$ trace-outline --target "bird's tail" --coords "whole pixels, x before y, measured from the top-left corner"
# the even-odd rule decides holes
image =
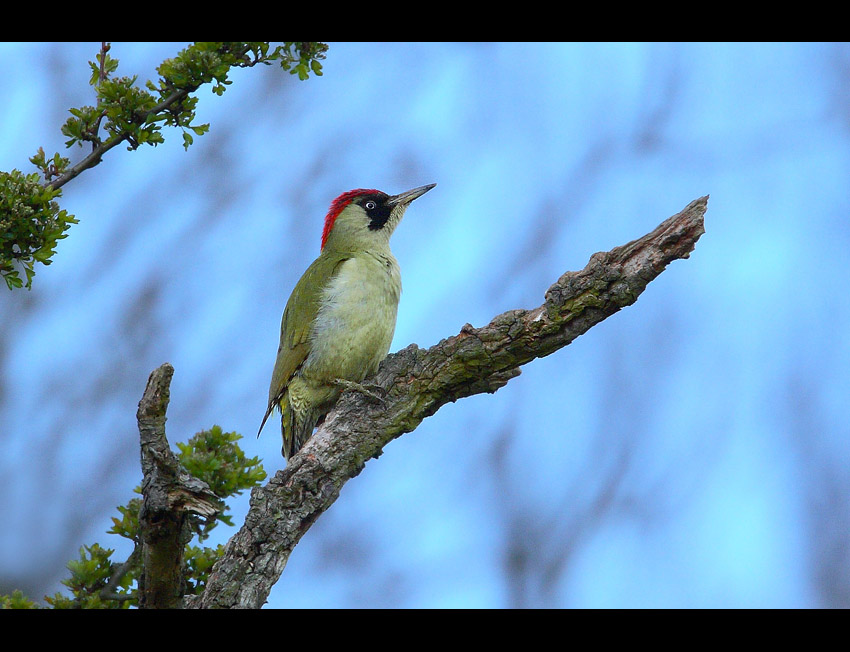
[[[257,437],[259,437],[266,422],[269,417],[274,410],[275,404],[271,402],[270,403],[259,427]]]
[[[282,455],[287,461],[298,452],[311,436],[321,413],[314,410],[306,410],[306,414],[298,415],[287,401],[282,401],[281,408]]]

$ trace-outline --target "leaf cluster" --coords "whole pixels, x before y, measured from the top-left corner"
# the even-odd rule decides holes
[[[70,596],[58,592],[50,596],[45,596],[45,602],[54,609],[125,609],[135,604],[135,598],[131,590],[136,575],[130,572],[118,576],[112,594],[104,593],[110,581],[116,573],[116,565],[110,558],[115,550],[103,548],[96,543],[89,546],[80,547],[79,559],[70,561],[67,566],[71,576],[61,581],[70,591]]]
[[[193,436],[186,444],[178,443],[178,459],[190,474],[206,483],[217,496],[222,499],[239,494],[259,484],[267,477],[258,457],[247,458],[237,443],[242,437],[236,432],[225,433],[220,426],[214,425],[210,430],[202,431]],[[226,505],[224,510],[216,515],[216,520],[233,527],[232,517],[228,514]],[[214,524],[197,530],[200,541],[206,540]]]
[[[158,82],[147,81],[143,88],[136,85],[137,77],[109,77],[117,70],[118,61],[109,55],[109,45],[105,43],[95,62],[89,62],[92,73],[90,81],[96,92],[97,104],[69,110],[72,115],[61,129],[68,138],[67,146],[89,142],[100,146],[99,128],[102,119],[104,130],[112,137],[128,141],[128,149],[132,150],[143,144],[156,145],[164,141],[161,131],[164,125],[183,128],[185,149],[194,141],[189,131],[202,136],[209,128],[209,124],[193,124],[198,98],[189,95],[205,84],[212,84],[212,92],[220,96],[232,82],[229,78],[230,70],[279,61],[282,68],[304,80],[308,78],[310,70],[318,76],[322,74],[321,62],[327,49],[324,43],[285,43],[272,49],[268,42],[197,42],[182,50],[174,57],[166,60],[157,68]]]
[[[136,76],[115,76],[119,61],[110,55],[111,45],[104,42],[94,61],[88,61],[91,70],[90,83],[95,92],[95,104],[71,108],[69,117],[61,128],[67,148],[90,144],[92,152],[74,166],[58,153],[48,159],[41,147],[30,160],[44,176],[44,188],[40,187],[37,174],[24,175],[21,171],[0,172],[0,273],[10,289],[32,286],[35,261],[49,264],[56,242],[76,219],[60,209],[53,200],[60,195],[60,188],[83,171],[100,163],[103,154],[124,141],[130,151],[144,144],[155,146],[164,142],[163,127],[172,126],[182,129],[185,150],[194,142],[194,137],[208,132],[211,125],[195,123],[198,98],[191,94],[206,84],[212,84],[212,92],[220,96],[232,82],[229,77],[233,69],[278,62],[282,68],[304,80],[312,73],[320,77],[328,45],[314,42],[286,42],[273,48],[268,42],[198,42],[187,47],[157,67],[158,79],[139,86]],[[20,268],[24,269],[25,283],[20,277]]]
[[[25,285],[29,290],[34,274],[33,264],[37,262],[47,265],[51,263],[58,240],[66,237],[68,228],[79,220],[60,208],[54,199],[62,192],[41,184],[37,173],[25,174],[17,169],[9,173],[0,171],[0,273],[10,290]],[[67,162],[57,154],[51,162],[45,161],[43,149],[39,149],[39,153],[33,158],[33,162],[46,168],[62,169]],[[20,277],[21,269],[24,273],[25,281]]]
[[[112,518],[112,526],[107,533],[120,536],[134,542],[134,551],[124,563],[111,560],[114,550],[101,547],[98,543],[80,548],[79,558],[68,563],[69,577],[61,582],[70,590],[70,596],[58,592],[43,599],[51,608],[127,608],[138,604],[136,590],[138,577],[141,573],[138,551],[140,546],[139,513],[142,501],[137,496],[118,508],[119,516]],[[258,457],[247,458],[237,443],[242,437],[234,432],[224,432],[220,426],[214,425],[211,429],[197,433],[185,444],[179,444],[177,456],[182,466],[193,475],[207,483],[215,494],[223,499],[236,495],[261,483],[267,476]],[[223,553],[223,546],[209,547],[194,545],[190,541],[184,552],[184,577],[187,593],[198,595],[205,588],[210,570]],[[232,517],[228,515],[226,506],[211,522],[199,518],[192,521],[191,526],[199,544],[206,539],[219,521],[233,527]],[[18,590],[9,595],[0,596],[0,608],[39,608],[38,604],[28,599]],[[141,494],[141,489],[137,486],[134,493]]]

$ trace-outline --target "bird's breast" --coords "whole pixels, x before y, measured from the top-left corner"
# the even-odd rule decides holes
[[[394,334],[401,284],[399,267],[394,257],[363,254],[345,260],[324,291],[311,334],[310,353],[304,363],[303,374],[321,379],[343,378],[357,382],[374,372],[388,352]]]

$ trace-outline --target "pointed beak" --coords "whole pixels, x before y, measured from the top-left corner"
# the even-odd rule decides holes
[[[411,190],[389,197],[386,203],[390,206],[403,205],[409,204],[411,202],[424,194],[437,185],[434,183],[415,188]]]

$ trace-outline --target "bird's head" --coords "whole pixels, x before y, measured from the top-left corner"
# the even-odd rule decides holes
[[[357,189],[343,193],[333,201],[326,217],[322,237],[322,251],[325,247],[345,250],[368,249],[378,244],[387,245],[392,234],[411,202],[433,188],[437,184],[429,184],[395,195],[389,195],[376,189]]]

